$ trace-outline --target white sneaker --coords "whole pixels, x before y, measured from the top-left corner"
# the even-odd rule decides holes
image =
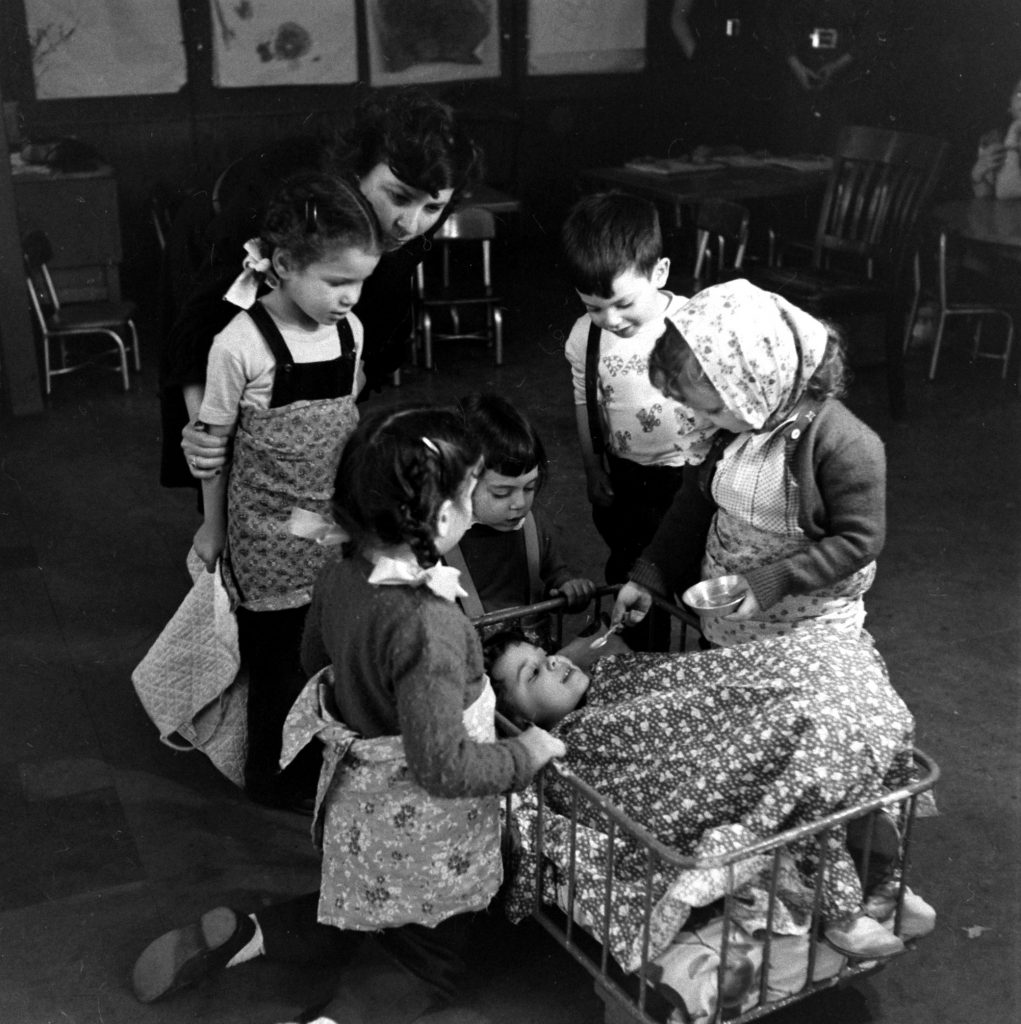
[[[909,888],[905,888],[901,912],[900,931],[901,937],[905,939],[914,939],[924,937],[934,930],[937,916],[934,908]],[[865,902],[865,911],[892,931],[894,921],[898,887],[896,883],[888,883],[869,895]]]
[[[868,916],[862,915],[853,919],[844,927],[832,925],[824,929],[823,935],[827,942],[836,950],[851,959],[881,959],[895,955],[905,950],[904,942],[885,928],[879,922]]]

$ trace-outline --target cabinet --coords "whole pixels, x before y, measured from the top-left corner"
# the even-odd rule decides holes
[[[48,235],[55,253],[50,267],[61,298],[68,301],[120,300],[119,267],[122,255],[116,181],[112,168],[105,166],[89,172],[16,171],[12,176],[19,230],[22,236],[34,230],[42,230]]]

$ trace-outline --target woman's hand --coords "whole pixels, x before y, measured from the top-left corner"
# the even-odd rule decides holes
[[[552,759],[565,757],[567,751],[566,745],[544,729],[533,725],[522,732],[518,738],[525,747],[534,774]]]
[[[622,623],[626,626],[632,626],[642,621],[652,605],[652,595],[647,589],[636,583],[629,581],[619,590],[611,615],[611,626]]]
[[[565,598],[568,610],[576,610],[585,606],[595,594],[597,589],[596,584],[588,578],[578,578],[568,580],[550,591],[552,596],[561,595]]]
[[[191,474],[196,480],[209,479],[218,475],[227,463],[230,449],[230,437],[210,433],[207,426],[196,420],[183,427],[181,445]]]

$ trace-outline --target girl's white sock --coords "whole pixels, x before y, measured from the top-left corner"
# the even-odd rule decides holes
[[[249,918],[254,925],[255,930],[251,939],[227,963],[225,967],[229,968],[253,959],[264,954],[263,935],[255,914],[249,914]]]

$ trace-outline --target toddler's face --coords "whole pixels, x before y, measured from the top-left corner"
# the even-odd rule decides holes
[[[539,481],[539,471],[536,467],[528,473],[514,477],[506,476],[489,469],[484,471],[473,494],[473,505],[475,522],[506,532],[519,529],[533,504]]]
[[[588,314],[593,322],[600,328],[624,338],[632,337],[647,324],[663,315],[663,298],[661,290],[665,283],[669,267],[669,260],[665,258],[658,261],[651,274],[646,276],[631,269],[613,279],[612,293],[609,298],[577,292]]]
[[[517,643],[511,645],[493,664],[490,675],[501,689],[508,704],[529,721],[547,728],[555,724],[576,707],[589,686],[590,678],[568,659],[559,655],[547,655],[543,649],[529,643]]]

